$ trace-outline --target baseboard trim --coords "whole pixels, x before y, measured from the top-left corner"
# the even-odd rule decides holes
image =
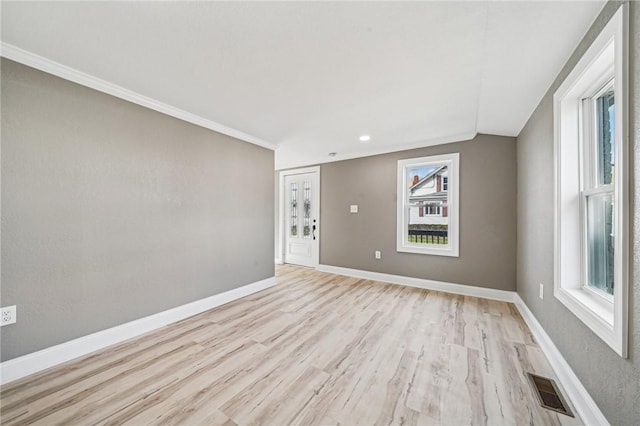
[[[379,281],[419,288],[482,298],[509,302],[513,302],[513,296],[514,292],[452,283],[388,274],[321,264],[315,269],[324,272],[360,278]]]
[[[275,276],[266,279],[127,323],[7,361],[0,364],[0,383],[5,384],[106,347],[140,335],[172,323],[271,287],[276,284]],[[609,425],[607,420],[551,339],[525,303],[516,292],[483,288],[451,283],[325,265],[320,264],[316,269],[324,272],[420,288],[514,303],[547,358],[576,413],[586,425]]]
[[[526,304],[517,293],[515,293],[513,302],[517,308],[548,360],[570,401],[574,406],[575,410],[585,425],[609,425],[608,421],[588,392],[562,355],[542,326],[531,311]]]
[[[483,288],[451,283],[380,273],[321,264],[316,269],[323,272],[396,284],[425,289],[502,301],[514,303],[544,353],[574,408],[576,413],[581,419],[585,425],[595,425],[602,426],[610,424],[605,417],[546,332],[517,292]]]
[[[88,354],[97,350],[110,346],[200,313],[271,287],[276,284],[275,276],[186,304],[82,337],[29,354],[0,363],[0,384],[5,384],[19,379],[26,376]]]

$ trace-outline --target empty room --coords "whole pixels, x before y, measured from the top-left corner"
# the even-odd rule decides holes
[[[633,1],[337,1],[333,2],[95,1],[0,1],[0,37],[0,425],[639,425],[640,419],[640,135],[640,3]]]

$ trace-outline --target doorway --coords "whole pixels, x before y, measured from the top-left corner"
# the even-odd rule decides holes
[[[281,246],[283,263],[312,267],[317,267],[319,263],[319,204],[320,200],[319,191],[319,166],[301,169],[282,171],[280,175],[281,211],[281,218],[280,222],[281,230]]]

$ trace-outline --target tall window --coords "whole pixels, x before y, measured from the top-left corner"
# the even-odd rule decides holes
[[[624,16],[629,6],[622,5],[554,94],[555,222],[554,296],[622,357],[627,356],[628,262],[629,256],[628,195],[627,91],[627,31]]]
[[[583,249],[586,253],[585,263],[586,269],[585,273],[587,286],[605,293],[609,296],[613,296],[614,282],[615,236],[614,229],[615,215],[615,106],[614,81],[611,80],[595,94],[582,100],[583,142],[583,194],[583,220],[586,225],[583,238]]]
[[[458,222],[459,153],[417,158],[398,161],[397,251],[426,254],[450,256],[458,256],[459,227]]]

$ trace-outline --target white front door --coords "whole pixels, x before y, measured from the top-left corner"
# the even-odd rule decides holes
[[[284,226],[284,262],[298,265],[314,267],[318,266],[319,252],[319,208],[318,173],[314,171],[300,174],[288,174],[284,176]]]

